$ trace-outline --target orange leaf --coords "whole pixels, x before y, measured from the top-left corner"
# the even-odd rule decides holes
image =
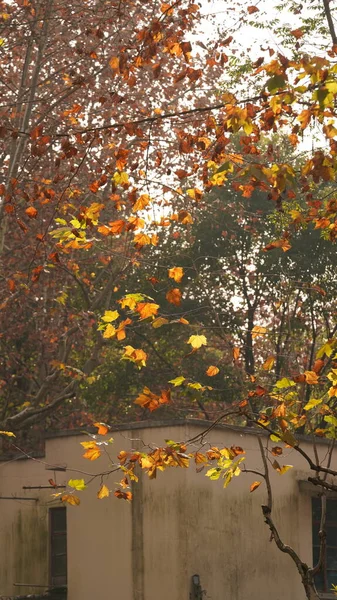
[[[151,201],[150,197],[146,194],[144,194],[140,196],[135,203],[132,209],[132,212],[136,212],[140,210],[143,210]]]
[[[133,362],[137,365],[139,369],[142,367],[146,366],[147,354],[141,349],[136,349],[129,345],[124,347],[125,352],[122,358],[125,360],[129,360]]]
[[[250,492],[252,492],[256,490],[261,484],[261,482],[260,481],[256,481],[252,483],[250,487]]]
[[[181,303],[181,299],[182,295],[180,290],[178,288],[174,288],[170,290],[169,290],[166,295],[166,299],[171,303],[177,306],[179,306]]]
[[[125,221],[123,220],[117,220],[108,223],[110,230],[111,234],[115,235],[121,233],[123,230],[125,226]]]
[[[170,402],[170,391],[162,390],[160,396],[154,394],[148,387],[144,387],[143,391],[136,399],[134,403],[141,406],[143,408],[148,408],[151,412],[159,408],[162,404],[166,404]]]
[[[319,383],[319,379],[317,373],[314,371],[306,371],[304,372],[306,383],[307,383],[311,385],[317,384]]]
[[[263,335],[266,334],[267,330],[265,327],[258,326],[254,326],[252,330],[252,338],[255,338],[259,336],[259,335]]]
[[[180,283],[184,274],[183,268],[181,267],[174,267],[169,269],[168,270],[168,276],[173,279],[178,283]]]
[[[109,429],[104,423],[100,423],[96,422],[95,424],[94,422],[94,426],[98,428],[98,435],[105,435],[108,433]]]
[[[189,321],[182,317],[179,319],[179,323],[181,323],[185,325],[188,325],[189,323]]]
[[[119,68],[119,57],[116,56],[112,56],[109,62],[110,67],[114,70],[118,70]]]
[[[275,362],[275,357],[273,356],[269,356],[264,363],[262,368],[265,370],[271,370]]]
[[[72,494],[63,494],[61,497],[61,501],[64,502],[65,502],[73,506],[76,506],[80,504],[80,498]]]
[[[81,444],[86,450],[86,451],[83,456],[85,458],[89,460],[95,460],[99,458],[101,454],[101,451],[98,445],[93,441],[89,441],[91,442],[81,442]]]
[[[233,358],[234,360],[238,360],[239,356],[240,356],[240,349],[237,347],[233,347]]]
[[[284,239],[277,240],[268,244],[263,249],[263,251],[268,251],[272,250],[276,248],[280,248],[285,252],[287,252],[291,247],[291,246],[288,240],[283,238]]]
[[[206,376],[207,375],[210,377],[212,377],[218,374],[219,372],[219,368],[215,366],[211,365],[212,366],[209,366],[206,372]]]
[[[32,219],[37,217],[38,212],[32,205],[25,210],[25,212],[28,216],[28,217]]]
[[[146,318],[152,317],[157,314],[159,307],[159,305],[154,303],[138,303],[136,307],[136,310],[140,315],[141,320],[148,319]]]

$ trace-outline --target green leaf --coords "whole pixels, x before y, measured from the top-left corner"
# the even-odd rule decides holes
[[[179,452],[182,445],[172,440],[168,439],[166,439],[165,442],[168,445],[166,446],[172,447],[172,449]]]
[[[215,174],[222,173],[220,172],[227,171],[229,169],[230,165],[229,161],[228,161],[224,163],[215,171]]]
[[[324,419],[326,422],[336,427],[337,425],[337,418],[333,416],[325,416]]]
[[[69,486],[77,490],[77,491],[81,491],[85,489],[86,487],[84,479],[70,479],[68,482],[68,486]]]
[[[281,75],[274,75],[274,76],[270,78],[267,82],[267,88],[270,93],[273,93],[282,88],[286,87],[286,82],[283,76]]]

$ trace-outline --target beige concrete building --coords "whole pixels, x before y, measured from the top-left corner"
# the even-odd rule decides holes
[[[101,477],[93,479],[86,490],[77,494],[81,497],[81,505],[63,507],[59,500],[52,498],[50,489],[37,489],[47,485],[50,477],[63,486],[71,478],[90,480],[92,476],[109,468],[109,457],[105,455],[93,462],[83,459],[80,441],[89,440],[86,436],[69,432],[46,440],[45,456],[38,459],[3,460],[0,464],[0,598],[42,593],[50,587],[67,585],[69,600],[277,600],[304,600],[305,596],[297,571],[289,556],[282,554],[270,539],[270,533],[263,520],[261,505],[266,502],[266,492],[263,484],[253,493],[249,492],[251,483],[260,478],[250,473],[242,473],[224,490],[221,481],[212,481],[193,467],[186,469],[168,469],[152,481],[143,473],[138,484],[133,485],[133,499],[131,503],[113,497],[97,500]],[[316,491],[304,483],[310,474],[306,462],[290,447],[280,459],[280,464],[290,464],[294,467],[281,477],[273,468],[271,473],[274,492],[274,519],[284,542],[294,547],[304,561],[311,564],[315,550],[312,531],[317,520]],[[140,448],[144,443],[163,445],[165,439],[187,440],[205,429],[207,423],[196,421],[166,423],[140,423],[116,428],[112,433],[114,444],[108,448],[113,459],[121,449]],[[252,430],[222,426],[214,429],[206,439],[218,447],[240,445],[247,451],[247,469],[261,469],[261,460],[256,435]],[[327,578],[337,584],[337,501],[332,497],[329,502]],[[121,477],[118,473],[110,476],[107,486],[113,490]],[[327,447],[323,441],[317,448],[323,460]],[[335,598],[330,592],[322,594],[322,598]],[[303,447],[311,452],[310,444],[303,440]]]

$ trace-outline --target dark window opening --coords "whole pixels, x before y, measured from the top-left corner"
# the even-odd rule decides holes
[[[332,584],[337,585],[337,499],[327,499],[326,504],[326,549],[323,558],[323,563],[319,571],[315,577],[315,584],[318,591],[327,593],[332,591]],[[320,551],[320,541],[319,534],[321,514],[321,497],[314,497],[312,500],[312,524],[313,528],[312,532],[313,544],[313,563],[314,567],[318,563]]]
[[[56,587],[61,586],[65,586],[67,583],[67,534],[66,511],[66,507],[50,508],[50,581],[51,585]]]

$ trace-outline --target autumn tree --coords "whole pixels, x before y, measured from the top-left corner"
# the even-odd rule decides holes
[[[231,226],[241,243],[241,253],[234,257],[231,236],[215,260],[227,260],[234,295],[239,285],[233,280],[236,270],[245,302],[246,315],[237,326],[236,338],[244,345],[245,369],[251,385],[242,387],[242,395],[217,420],[234,419],[264,432],[303,455],[313,472],[312,483],[325,492],[336,490],[329,452],[324,466],[313,456],[304,453],[297,437],[298,431],[336,439],[335,399],[337,395],[335,318],[333,291],[323,304],[325,290],[312,270],[299,251],[303,228],[320,254],[322,238],[333,245],[337,231],[337,202],[333,192],[336,173],[336,67],[337,39],[329,0],[312,1],[306,10],[291,0],[276,8],[275,19],[268,18],[268,8],[252,5],[244,0],[230,6],[233,21],[228,17],[229,32],[220,30],[207,45],[200,38],[201,6],[185,0],[173,3],[133,2],[19,0],[1,3],[2,104],[1,146],[3,182],[1,186],[1,257],[2,263],[1,310],[4,363],[2,381],[1,429],[12,433],[73,405],[80,385],[88,382],[98,364],[109,356],[105,345],[120,343],[120,358],[139,370],[146,369],[150,358],[145,339],[132,346],[128,334],[158,323],[186,328],[186,351],[180,360],[203,361],[209,377],[217,375],[216,366],[208,363],[208,339],[200,323],[168,310],[161,300],[160,290],[130,289],[120,284],[164,237],[161,231],[189,231],[217,189],[230,186],[236,199],[242,197]],[[266,448],[260,443],[264,469],[260,474],[268,495],[262,513],[280,550],[289,554],[299,571],[307,598],[318,598],[313,579],[322,562],[310,567],[280,539],[274,520]],[[189,466],[186,443],[174,443],[154,450],[145,458],[136,453],[123,454],[119,464],[132,472],[137,461],[153,477],[158,469]],[[151,410],[170,403],[171,389],[183,385],[206,396],[212,387],[178,374],[160,390],[140,389],[136,402]],[[219,449],[197,459],[215,465],[216,474],[227,486],[240,471],[242,450]],[[281,326],[289,317],[298,324],[299,339],[310,329],[311,355],[298,361],[299,373],[289,371],[289,330]],[[169,285],[164,301],[184,312],[184,300],[180,283],[187,274],[175,255],[166,267]],[[286,135],[295,152],[307,145],[301,164],[273,150],[261,157],[257,147],[264,135]],[[256,43],[247,55],[238,36],[249,25],[262,29],[271,22],[277,44]],[[221,289],[207,289],[208,263],[198,266],[197,274],[216,322]],[[270,203],[278,235],[268,240],[269,226],[259,229],[255,200]],[[271,365],[271,352],[276,360],[277,381],[256,372],[256,363]],[[98,441],[89,441],[85,458],[99,459]],[[307,286],[298,294],[288,283],[299,275]],[[268,307],[271,281],[278,287],[278,298]],[[328,339],[322,343],[323,331],[317,328],[318,314],[323,317]],[[293,17],[295,26],[281,20],[284,9]],[[319,143],[307,144],[316,129]],[[324,532],[324,497],[323,492],[321,528]],[[256,360],[252,352],[254,338],[259,354]],[[277,460],[272,468],[285,472]],[[252,257],[258,267],[251,271]],[[237,149],[230,145],[235,136]]]

